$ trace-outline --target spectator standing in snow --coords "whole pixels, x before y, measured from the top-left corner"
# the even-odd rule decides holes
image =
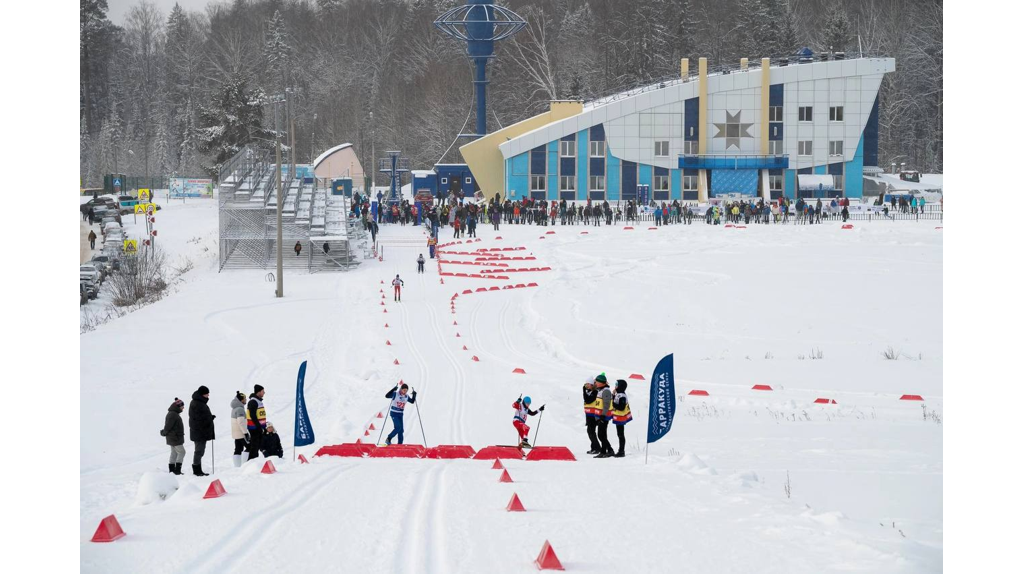
[[[598,432],[598,438],[600,442],[601,452],[594,458],[607,458],[614,455],[614,451],[608,439],[608,424],[612,417],[611,412],[613,397],[611,390],[608,386],[606,377],[603,372],[595,380],[598,391],[598,407],[599,411]]]
[[[263,402],[265,391],[261,385],[256,384],[247,404],[245,413],[247,429],[250,436],[248,457],[247,460],[251,460],[258,457],[260,450],[262,440],[266,427],[266,411]]]
[[[395,385],[384,397],[392,400],[389,413],[393,422],[394,430],[386,437],[386,444],[390,445],[393,438],[397,435],[398,444],[404,444],[404,410],[407,403],[415,403],[416,397],[416,392],[409,393],[409,386],[403,382],[400,388]]]
[[[88,237],[89,242],[90,244],[90,248],[91,250],[95,250],[95,244],[97,237],[97,236],[94,231],[95,230],[90,230]]]
[[[619,446],[617,453],[613,455],[620,458],[625,456],[624,451],[626,442],[624,429],[626,424],[632,420],[632,418],[627,396],[625,392],[627,387],[627,382],[621,379],[617,381],[612,407],[612,421],[616,428]]]
[[[166,413],[164,428],[160,431],[160,435],[166,437],[166,444],[171,447],[171,451],[169,463],[169,472],[177,475],[181,475],[181,466],[186,453],[184,446],[184,426],[180,415],[184,409],[184,402],[176,397]]]
[[[540,412],[544,410],[544,405],[535,411],[528,409],[532,401],[531,397],[527,396],[519,399],[512,404],[515,411],[513,425],[516,429],[520,438],[520,448],[530,447],[528,439],[530,428],[526,423],[527,416],[535,416]]]
[[[231,432],[234,443],[233,462],[235,467],[240,467],[242,463],[242,454],[245,449],[249,438],[249,434],[246,427],[245,406],[245,396],[243,392],[238,391],[230,403],[231,409]]]
[[[294,250],[297,257],[300,256],[302,248],[301,242],[297,241],[294,247]]]
[[[283,459],[283,447],[279,436],[272,423],[268,422],[266,432],[263,438],[262,447],[262,452],[265,458],[276,456]]]
[[[597,426],[599,409],[597,408],[598,400],[598,392],[595,387],[593,378],[588,377],[583,387],[583,398],[586,428],[591,447],[587,454],[598,454],[601,452],[600,445],[597,438]]]
[[[200,386],[192,395],[192,399],[189,406],[189,418],[190,438],[195,444],[192,469],[195,476],[207,476],[208,474],[203,472],[201,466],[203,456],[204,456],[207,442],[215,439],[213,422],[215,418],[208,405],[210,390],[205,386]]]

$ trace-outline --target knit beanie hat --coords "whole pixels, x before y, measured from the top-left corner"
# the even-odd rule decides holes
[[[198,393],[201,395],[205,395],[210,393],[209,389],[205,385],[201,385],[198,389]]]
[[[264,387],[258,384],[255,384],[254,387],[254,394],[256,394],[264,390]]]
[[[184,403],[180,398],[176,397],[173,403],[172,402],[172,406],[179,408],[179,409],[184,407]]]
[[[240,391],[236,391],[236,397],[240,402],[244,402],[245,400],[245,394]]]
[[[604,372],[601,372],[595,379],[596,382],[604,384],[607,384],[607,380],[606,376]]]

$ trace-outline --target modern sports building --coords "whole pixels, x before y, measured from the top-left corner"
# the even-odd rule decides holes
[[[550,110],[495,132],[460,148],[478,185],[488,199],[496,193],[512,198],[624,201],[630,199],[704,201],[717,197],[862,197],[864,166],[877,166],[878,92],[884,74],[895,70],[893,58],[817,59],[806,53],[801,58],[772,64],[766,57],[758,62],[741,61],[737,68],[709,74],[706,59],[700,58],[697,73],[691,75],[688,60],[682,60],[680,77],[590,102],[552,101]]]

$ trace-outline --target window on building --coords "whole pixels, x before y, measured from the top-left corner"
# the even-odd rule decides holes
[[[575,176],[566,176],[562,175],[564,176],[560,176],[560,191],[574,191],[576,188],[576,180]]]
[[[779,122],[783,121],[783,106],[770,106],[769,109],[769,122]]]
[[[589,143],[590,151],[590,157],[604,158],[605,154],[605,141],[592,141]]]
[[[694,140],[692,141],[684,141],[684,155],[697,155],[699,152],[699,142]]]
[[[465,184],[470,185],[468,184],[472,184],[472,178],[468,177],[466,177],[465,180]]]
[[[684,175],[682,179],[683,189],[685,191],[696,191],[698,188],[698,177],[695,175]]]
[[[532,175],[531,178],[531,184],[530,189],[533,191],[541,191],[545,190],[545,182],[546,178],[542,175]]]
[[[843,122],[843,106],[834,106],[830,108],[830,121],[837,122]]]
[[[813,120],[812,106],[803,106],[799,108],[799,122],[812,122]]]
[[[560,157],[575,157],[576,153],[576,141],[569,141],[562,140],[560,143]]]
[[[669,141],[655,141],[655,157],[668,157],[669,153]]]
[[[812,156],[812,140],[802,141],[798,142],[798,155],[803,156]]]
[[[833,175],[834,183],[834,188],[839,191],[843,191],[843,187],[844,175]]]
[[[446,177],[442,177],[441,179],[441,183],[443,184],[447,184],[448,183],[448,179]]]
[[[655,191],[668,191],[670,188],[670,181],[668,175],[655,175],[654,178],[654,185],[653,187]]]
[[[589,190],[594,191],[601,191],[605,190],[605,176],[591,175],[589,179]]]
[[[829,156],[841,156],[843,153],[843,141],[841,140],[829,141]]]
[[[769,155],[784,155],[783,146],[783,141],[779,140],[770,140],[768,144],[768,151]]]
[[[689,127],[689,131],[688,133],[689,137],[693,137],[695,135],[694,132],[695,131],[693,126],[691,126]]]
[[[769,187],[770,191],[781,191],[783,188],[784,180],[784,176],[780,175],[769,175]]]

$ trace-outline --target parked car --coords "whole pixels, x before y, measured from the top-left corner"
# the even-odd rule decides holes
[[[98,285],[93,282],[84,279],[80,279],[80,289],[85,291],[89,299],[97,299],[99,289]]]
[[[83,279],[100,284],[105,277],[105,273],[95,265],[87,263],[80,265],[80,280]]]
[[[122,228],[120,224],[113,220],[113,218],[104,218],[102,225],[102,234],[106,236],[111,233],[120,234],[122,230]]]
[[[90,264],[92,264],[102,268],[108,275],[112,272],[118,270],[120,267],[120,259],[104,254],[100,255],[96,255],[90,260]]]

